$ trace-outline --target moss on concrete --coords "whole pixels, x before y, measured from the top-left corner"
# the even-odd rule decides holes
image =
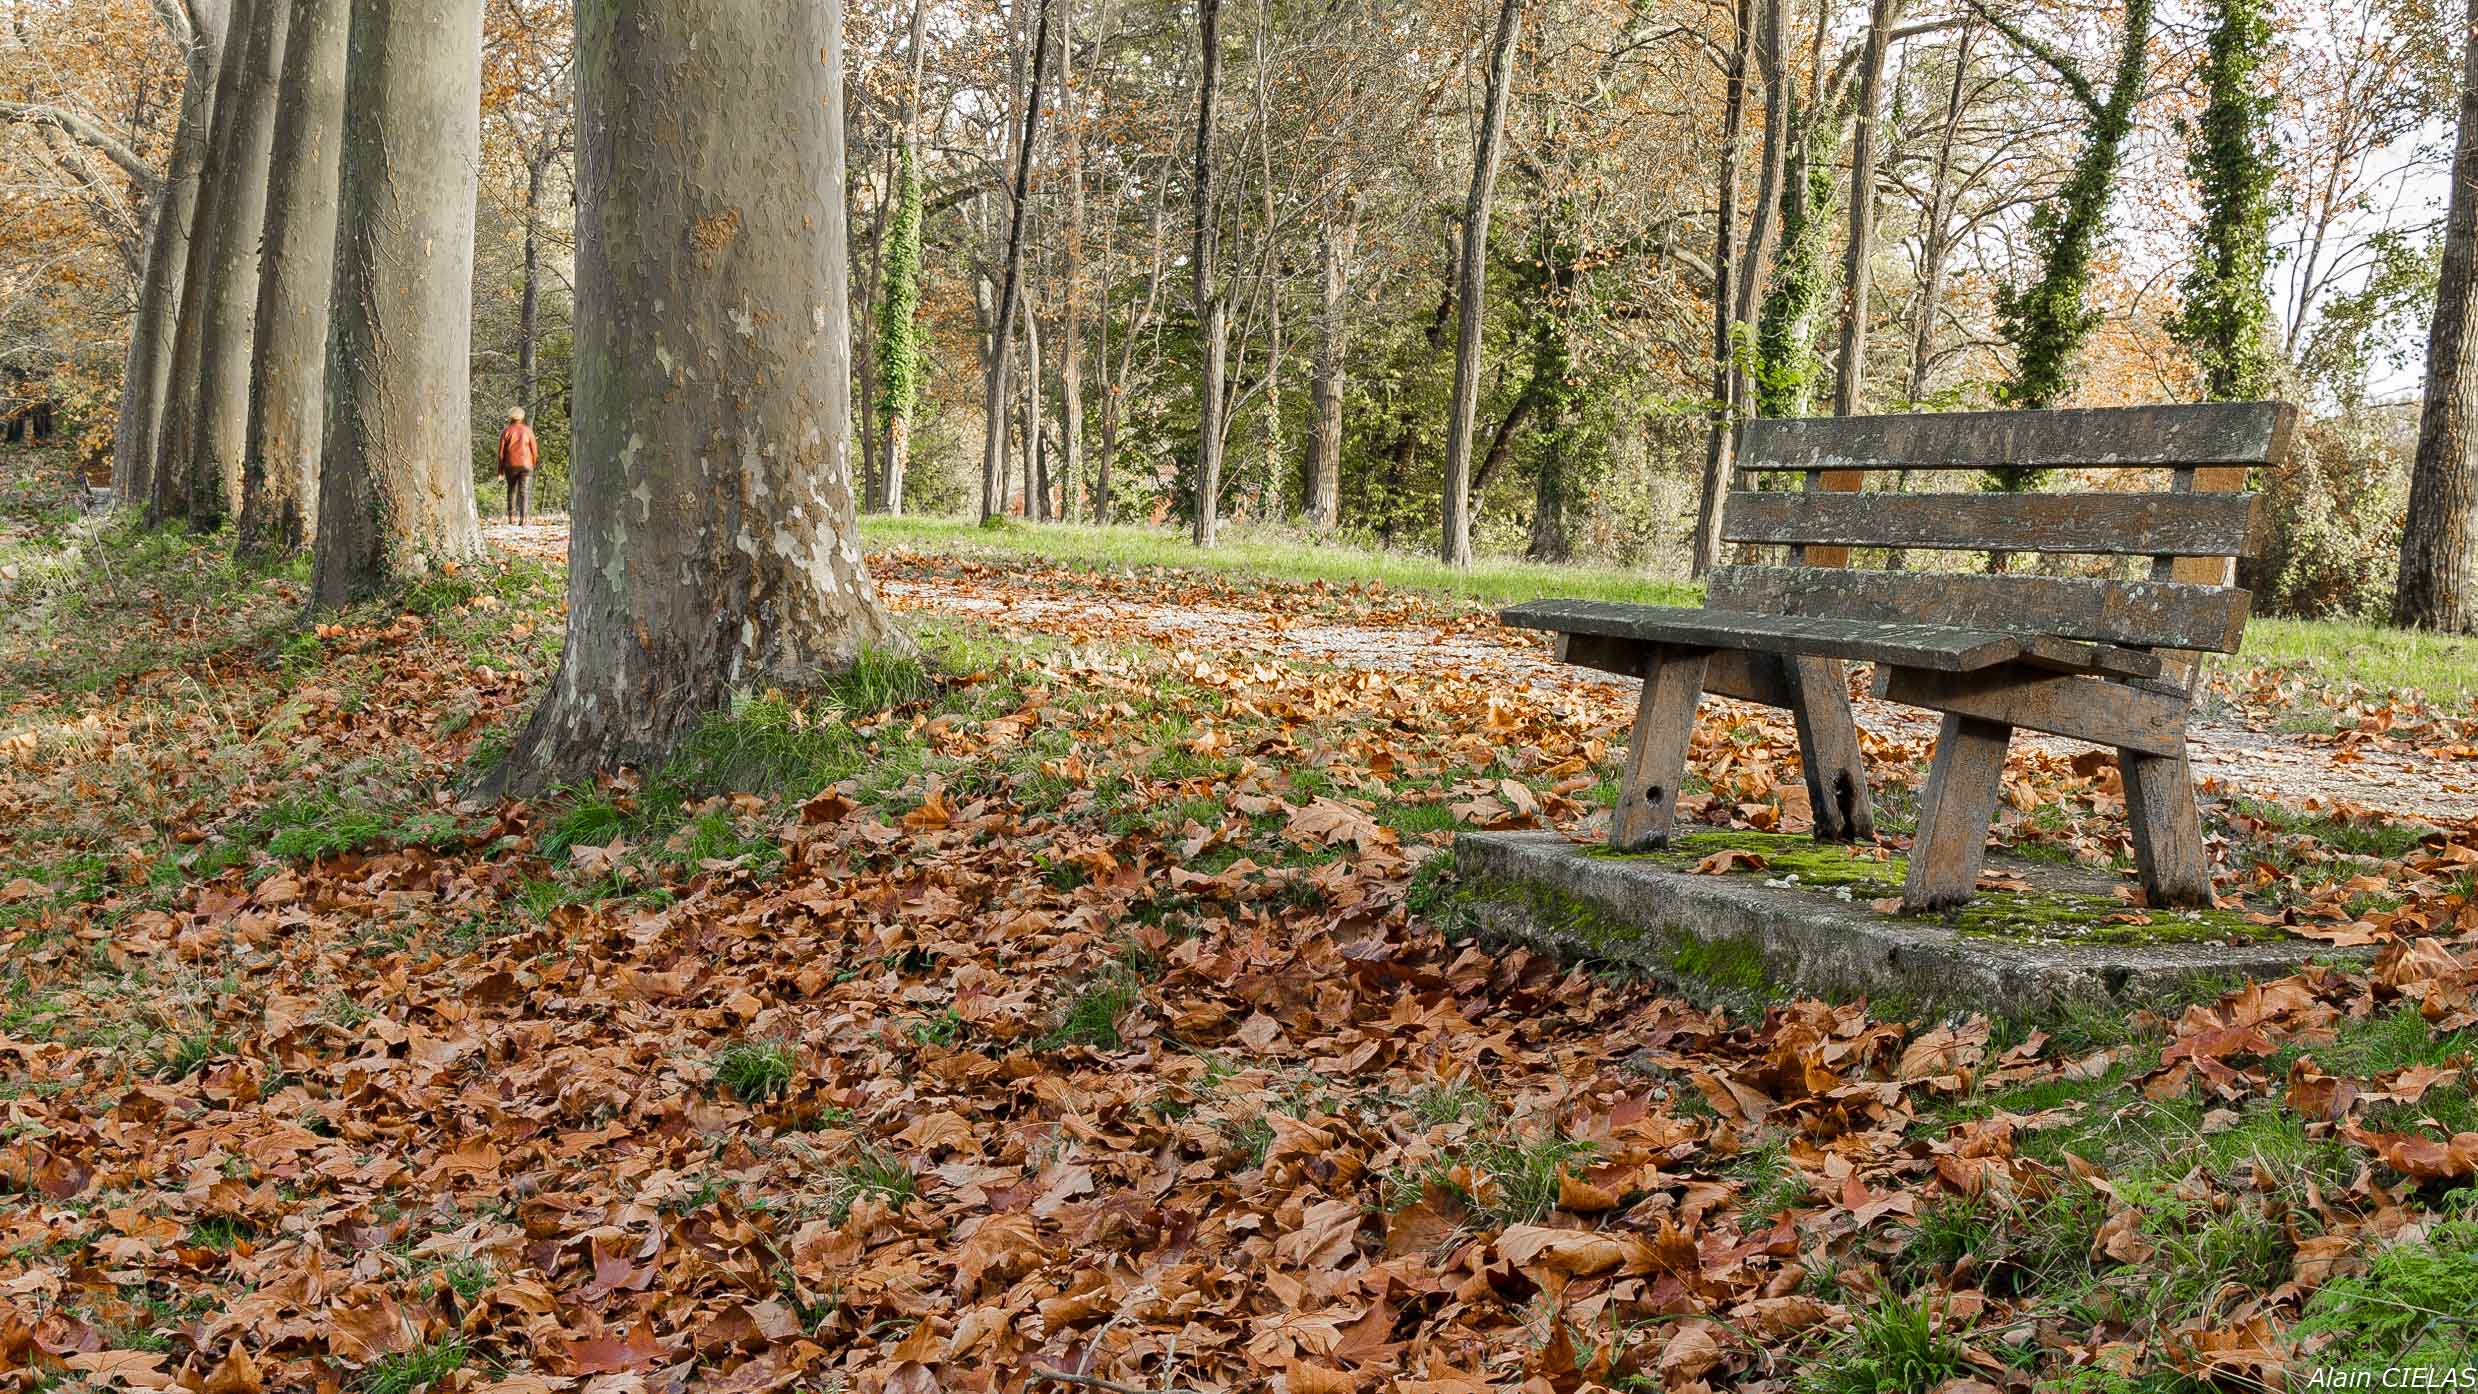
[[[1707,1006],[1716,1004],[1755,1010],[1789,995],[1772,977],[1759,944],[1737,937],[1708,939],[1690,935],[1653,932],[1609,914],[1590,903],[1541,884],[1490,877],[1465,879],[1454,897],[1466,907],[1486,902],[1521,905],[1524,919],[1571,956],[1620,966],[1639,972],[1648,971],[1680,988],[1688,999]]]
[[[1947,925],[1960,934],[2021,942],[2135,945],[2268,942],[2291,938],[2282,928],[2249,923],[2241,912],[2219,909],[2196,911],[2133,911],[2113,896],[2056,889],[2030,891],[1982,891],[1961,909],[1923,918]],[[1771,886],[1803,891],[1845,902],[1868,903],[1900,896],[1908,870],[1906,858],[1874,845],[1819,844],[1805,835],[1715,830],[1683,834],[1665,849],[1629,854],[1599,849],[1595,855],[1643,862],[1685,872],[1719,853],[1735,850],[1760,854],[1766,863],[1760,868],[1736,866],[1721,874],[1758,879]],[[2126,922],[2136,913],[2145,917],[2141,922]]]

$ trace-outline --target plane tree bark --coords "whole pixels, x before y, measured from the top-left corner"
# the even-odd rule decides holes
[[[143,281],[127,357],[114,446],[114,488],[117,499],[145,503],[151,500],[164,403],[171,376],[177,316],[183,297],[204,169],[212,133],[214,100],[230,9],[229,0],[190,0],[163,10],[186,49],[186,75],[167,168],[154,200]]]
[[[265,556],[298,553],[314,537],[318,455],[324,418],[326,346],[336,231],[350,0],[292,0],[273,143],[285,158],[271,163],[242,471],[240,547],[245,554]]]
[[[497,778],[504,789],[532,790],[621,766],[651,767],[737,687],[813,685],[870,650],[908,645],[880,606],[861,563],[851,483],[850,352],[840,0],[674,0],[661,6],[581,6],[578,16],[579,216],[574,519],[566,648],[560,670]]]
[[[471,287],[480,132],[481,0],[438,0],[415,6],[388,0],[352,0],[327,387],[312,590],[317,606],[337,607],[476,554],[481,547],[470,460]]]

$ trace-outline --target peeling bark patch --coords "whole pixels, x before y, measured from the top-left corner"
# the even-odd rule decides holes
[[[691,225],[690,238],[702,266],[710,268],[716,265],[737,239],[742,221],[742,214],[735,208],[720,211],[695,220]]]

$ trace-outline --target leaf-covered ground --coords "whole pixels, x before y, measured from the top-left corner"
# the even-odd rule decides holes
[[[1386,671],[1061,618],[1059,596],[1131,599],[1451,640],[1494,623],[1460,605],[1390,590],[905,554],[878,557],[931,662],[874,661],[828,693],[750,693],[667,768],[531,804],[467,805],[456,780],[499,753],[559,642],[557,568],[517,555],[303,631],[299,576],[235,568],[210,542],[76,531],[0,591],[0,1387],[360,1390],[1816,1390],[2265,1388],[2317,1368],[2478,1365],[2478,1117],[2468,1072],[2478,1032],[2478,829],[2249,802],[2209,810],[2224,896],[2268,924],[2369,947],[2373,958],[2127,1019],[1931,1021],[1637,980],[1471,938],[1447,848],[1467,826],[1590,826],[1625,727],[1620,693],[1442,664]],[[1698,730],[1692,812],[1714,824],[1794,832],[1804,822],[1786,722],[1715,704]],[[2126,851],[2113,769],[2026,749],[2011,772],[2004,838],[2032,855],[2120,867]],[[2439,746],[2472,739],[2465,719],[2386,697],[2240,675],[2226,701],[2332,711],[2335,740],[2370,719]],[[1868,751],[1893,837],[1925,751],[1887,739]]]

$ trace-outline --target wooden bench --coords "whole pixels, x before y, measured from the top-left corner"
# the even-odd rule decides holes
[[[1703,609],[1544,599],[1503,612],[1506,624],[1557,632],[1562,660],[1644,680],[1609,841],[1621,851],[1667,844],[1696,708],[1706,691],[1792,712],[1819,841],[1872,838],[1869,792],[1841,663],[1875,663],[1874,696],[1942,712],[1941,730],[1921,803],[1902,905],[1912,913],[1963,905],[1976,890],[2011,731],[2023,727],[2115,748],[2141,880],[2152,906],[2208,906],[2212,895],[2184,741],[2197,651],[2235,652],[2251,598],[2233,585],[2235,557],[2254,555],[2264,515],[2258,496],[2243,491],[2246,470],[2283,460],[2297,414],[2285,403],[2246,403],[2126,409],[1968,413],[1748,422],[1740,439],[1740,480],[1794,474],[1803,488],[1733,490],[1722,516],[1724,542],[1786,548],[1788,565],[1733,565],[1713,571]],[[2166,490],[1998,494],[1965,477],[1948,493],[1859,492],[1863,471],[1982,471],[1992,468],[2153,470]],[[2148,558],[2147,579],[2106,579],[2019,570],[2022,552]],[[1847,570],[1851,547],[1935,553],[1970,572]],[[1983,570],[1989,552],[2014,558],[2006,572]]]

